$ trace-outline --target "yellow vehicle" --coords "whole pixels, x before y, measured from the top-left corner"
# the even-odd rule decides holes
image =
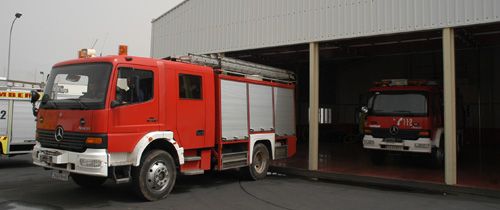
[[[43,84],[30,82],[21,81],[7,80],[0,78],[0,155],[9,156],[31,153],[35,143],[36,118],[32,115],[32,105],[30,102],[31,95],[29,91],[34,90],[41,92]]]

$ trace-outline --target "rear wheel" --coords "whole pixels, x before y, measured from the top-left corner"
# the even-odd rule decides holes
[[[247,177],[253,180],[257,180],[262,179],[266,177],[270,162],[270,156],[266,146],[262,144],[259,143],[254,147],[252,159],[252,164],[251,164],[247,167],[243,169],[244,172]]]
[[[174,186],[176,178],[176,170],[174,160],[170,154],[162,150],[153,150],[143,155],[140,166],[134,168],[132,172],[133,186],[136,193],[145,199],[151,201],[162,199],[170,193]]]
[[[82,187],[87,188],[95,188],[101,186],[107,179],[107,177],[99,177],[86,175],[78,174],[71,174],[71,177],[76,184]]]

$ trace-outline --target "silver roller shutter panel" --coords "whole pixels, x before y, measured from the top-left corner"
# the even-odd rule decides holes
[[[259,85],[249,84],[249,92],[250,114],[250,128],[257,132],[264,131],[270,131],[274,130],[273,122],[273,118],[272,87],[270,86]]]
[[[2,136],[6,136],[7,134],[7,127],[8,109],[8,100],[0,100],[0,135]],[[6,113],[5,115],[2,113]]]
[[[25,140],[34,140],[35,138],[36,125],[35,118],[32,113],[32,106],[29,100],[24,101],[18,100],[14,102],[14,106],[13,133],[12,140],[11,144],[21,144],[26,143]]]
[[[295,121],[294,123],[295,118],[294,101],[294,89],[278,88],[274,88],[275,106],[275,116],[276,134],[280,136],[295,135]]]
[[[223,80],[221,80],[221,109],[222,131],[222,138],[225,138],[227,140],[244,139],[248,138],[247,101],[247,94],[246,83]]]

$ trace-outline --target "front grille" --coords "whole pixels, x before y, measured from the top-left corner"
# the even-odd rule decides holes
[[[378,128],[376,129],[372,129],[372,133],[373,137],[378,138],[393,138],[405,140],[417,140],[419,137],[419,130],[399,130],[398,134],[394,135],[390,134],[389,129],[382,129]]]
[[[107,140],[106,135],[98,134],[79,133],[73,132],[65,132],[63,140],[59,141],[59,142],[55,140],[55,131],[39,130],[37,132],[38,135],[37,140],[41,145],[43,147],[50,148],[59,149],[76,152],[84,152],[88,148],[106,148],[107,144]],[[103,138],[103,144],[99,145],[86,145],[85,141],[86,141],[87,137],[99,137]]]

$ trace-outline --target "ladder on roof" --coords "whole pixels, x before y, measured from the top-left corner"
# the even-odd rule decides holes
[[[223,72],[239,75],[246,76],[251,76],[273,81],[288,83],[291,83],[295,82],[295,75],[293,72],[282,69],[277,68],[255,63],[232,58],[222,57],[213,57],[205,55],[198,55],[190,54],[187,56],[178,57],[180,61],[185,62],[202,65],[209,66],[213,68],[219,69]]]
[[[42,81],[41,83],[22,81],[16,80],[7,80],[2,78],[1,80],[0,78],[0,90],[43,90],[43,89],[45,85]]]

